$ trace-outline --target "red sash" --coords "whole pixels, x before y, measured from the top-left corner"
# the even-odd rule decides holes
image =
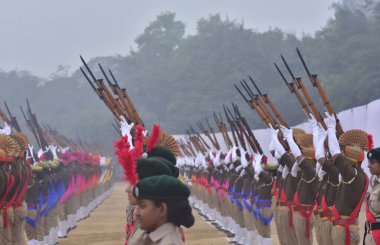
[[[313,212],[315,205],[315,204],[311,206],[309,210],[302,210],[298,211],[300,215],[306,219],[306,223],[305,234],[307,239],[310,239],[310,218],[313,213]],[[301,206],[302,204],[300,202],[298,195],[298,191],[296,191],[294,198],[295,207],[296,206]]]
[[[365,187],[358,203],[357,204],[357,205],[349,217],[346,221],[344,226],[345,230],[345,243],[346,245],[350,245],[350,231],[349,226],[352,222],[357,216],[360,210],[361,206],[362,203],[366,194],[367,188],[368,190],[368,185],[369,183],[367,175],[365,173]],[[334,219],[336,220],[340,220],[341,218],[339,212],[336,207],[336,204],[334,204],[333,211]]]
[[[293,217],[293,209],[291,204],[292,203],[287,201],[287,197],[285,192],[283,188],[281,194],[281,200],[283,203],[287,203],[287,206],[289,210],[288,212],[289,222],[289,227],[294,228]]]

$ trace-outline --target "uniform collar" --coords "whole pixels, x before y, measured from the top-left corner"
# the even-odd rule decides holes
[[[148,234],[149,238],[153,241],[151,242],[156,242],[158,241],[167,235],[171,233],[175,232],[176,228],[172,223],[168,222],[158,228],[152,232]]]

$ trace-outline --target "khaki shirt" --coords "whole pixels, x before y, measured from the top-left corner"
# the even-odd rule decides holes
[[[380,217],[380,180],[377,178],[375,178],[373,187],[368,200],[369,209],[376,219],[379,219]]]
[[[131,240],[128,241],[128,245],[184,245],[184,243],[181,238],[179,234],[176,226],[175,226],[171,223],[166,223],[158,228],[154,231],[150,233],[149,234],[140,229],[137,230],[134,234]]]

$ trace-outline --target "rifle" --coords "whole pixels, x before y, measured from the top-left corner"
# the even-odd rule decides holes
[[[304,95],[306,100],[310,107],[312,111],[314,116],[318,122],[322,125],[324,129],[327,129],[327,127],[322,117],[314,103],[311,97],[303,83],[301,78],[299,77],[296,78],[292,72],[285,59],[282,54],[281,57],[281,58],[294,82],[297,86],[298,89],[302,89],[301,90]]]
[[[259,116],[262,120],[262,121],[266,127],[269,127],[270,122],[267,121],[265,116],[262,112],[257,106],[256,101],[255,103],[254,98],[255,96],[250,95],[248,91],[248,96],[250,96],[250,99],[248,100],[241,91],[235,83],[234,86],[238,92],[250,107],[251,109],[256,111]]]
[[[82,73],[91,86],[94,90],[98,96],[105,104],[109,110],[113,113],[114,117],[118,120],[120,119],[119,116],[113,107],[110,101],[109,100],[103,93],[104,92],[103,89],[99,88],[96,88],[82,68],[80,66],[80,69]]]
[[[215,111],[213,111],[213,113],[214,119],[223,137],[225,144],[228,150],[231,146],[232,148],[232,143],[227,131],[227,129],[223,121],[223,119],[221,113],[219,113],[219,119]]]
[[[12,115],[8,106],[6,102],[4,100],[4,104],[8,113],[10,120],[10,126],[14,127],[14,128],[17,132],[21,132],[21,129],[16,118],[17,117],[12,116]]]
[[[296,48],[297,52],[298,55],[306,71],[310,81],[314,88],[315,87],[316,87],[318,91],[323,103],[325,108],[330,115],[334,115],[335,119],[336,119],[336,126],[338,138],[344,132],[341,125],[339,120],[327,96],[322,86],[317,74],[311,74],[300,52],[298,48]]]
[[[277,119],[280,123],[282,125],[288,128],[289,128],[285,121],[284,120],[279,113],[277,109],[273,104],[268,95],[269,94],[262,94],[258,87],[250,75],[249,78],[252,83],[256,89],[260,96],[261,97],[262,97],[265,103],[266,104],[270,107],[273,113]]]
[[[242,87],[245,89],[246,93],[250,96],[251,100],[251,106],[256,110],[259,115],[263,120],[265,123],[268,128],[270,123],[273,127],[277,127],[277,123],[275,119],[271,116],[271,114],[267,109],[265,105],[259,96],[254,94],[248,85],[244,80],[243,82],[241,82]]]
[[[118,117],[123,116],[127,118],[120,106],[116,100],[112,95],[108,89],[103,82],[103,80],[101,79],[96,79],[96,78],[90,69],[87,64],[84,60],[82,56],[79,57],[86,68],[92,78],[98,87],[102,89],[101,92],[103,96],[104,94],[103,98],[107,98],[110,104],[109,106],[112,108],[111,111],[115,111]]]
[[[243,132],[239,132],[239,128],[237,120],[236,120],[231,112],[227,106],[223,105],[223,107],[226,117],[227,121],[230,125],[231,131],[235,144],[235,146],[239,146],[239,141],[240,143],[240,144],[246,152],[247,149],[246,146],[244,139]]]
[[[220,150],[220,145],[217,139],[213,129],[210,124],[207,118],[207,116],[205,119],[210,132],[213,137],[216,149],[219,150]]]
[[[10,122],[6,115],[5,115],[1,109],[0,107],[0,117],[3,121],[4,122],[8,124],[9,126],[10,124]]]
[[[37,119],[36,115],[32,113],[31,107],[29,102],[27,98],[26,97],[27,107],[27,113],[29,114],[31,125],[35,128],[36,132],[37,135],[40,143],[40,148],[44,149],[49,146],[46,140],[43,135],[42,131],[37,120]]]
[[[190,131],[188,130],[184,131],[186,132],[192,145],[190,144],[191,147],[195,147],[194,148],[194,149],[202,153],[203,154],[207,153],[206,152],[206,151],[201,144],[199,140],[199,139],[194,136],[192,136]]]
[[[218,147],[216,143],[215,144],[214,140],[209,133],[204,127],[200,121],[199,121],[197,122],[196,123],[196,124],[201,131],[202,131],[204,135],[206,135],[214,147],[214,148],[218,149]]]
[[[279,129],[279,127],[277,123],[273,117],[270,114],[268,110],[267,111],[264,104],[264,108],[263,109],[258,101],[259,99],[257,95],[253,95],[253,92],[249,89],[249,85],[248,87],[244,87],[243,82],[242,84],[243,88],[245,89],[247,93],[251,98],[252,99],[248,101],[247,99],[236,85],[237,84],[234,85],[237,90],[241,95],[248,103],[251,107],[253,109],[256,111],[266,126],[267,127],[271,126],[275,129]],[[289,147],[287,143],[283,138],[282,132],[283,131],[279,130],[279,141],[287,151]]]
[[[232,102],[232,106],[234,110],[235,115],[232,115],[228,108],[228,111],[230,114],[234,119],[236,123],[237,128],[239,129],[241,133],[241,137],[240,137],[242,141],[241,141],[245,146],[245,142],[244,137],[248,142],[249,145],[255,154],[256,152],[257,154],[258,150],[254,142],[246,128],[242,121],[242,118],[240,118],[236,111],[234,104]]]
[[[293,82],[289,83],[286,79],[283,74],[275,62],[274,64],[278,72],[282,78],[286,85],[289,89],[291,93],[294,93],[302,108],[307,118],[311,118],[310,117],[311,112],[309,108],[302,97],[297,89],[295,84]]]
[[[122,106],[128,117],[126,118],[129,124],[132,120],[133,121],[136,123],[136,121],[129,107],[125,98],[125,96],[124,98],[122,92],[120,89],[116,84],[112,84],[107,75],[100,64],[99,62],[98,65],[109,86],[112,90],[114,94],[114,95],[118,96],[119,100],[120,101]]]
[[[263,154],[262,148],[261,147],[250,127],[246,120],[241,114],[236,104],[232,103],[232,105],[234,109],[235,113],[242,123],[249,135],[249,137],[246,136],[247,138],[252,140],[252,144],[251,146],[257,154],[258,151],[261,154]],[[256,148],[253,148],[254,146]]]
[[[197,135],[197,139],[199,140],[200,144],[204,150],[205,151],[206,151],[211,148],[209,146],[200,134],[196,131],[194,129],[190,124],[189,126],[190,132],[191,132],[196,135]]]
[[[127,101],[128,106],[129,104],[130,109],[134,116],[134,117],[137,121],[137,123],[142,124],[140,125],[144,126],[144,124],[134,105],[131,99],[126,91],[126,89],[121,89],[123,93],[124,97]],[[119,89],[120,87],[111,70],[109,68],[109,72],[112,78],[115,83],[115,84]]]

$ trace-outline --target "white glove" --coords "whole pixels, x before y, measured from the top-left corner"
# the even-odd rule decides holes
[[[291,175],[294,177],[297,177],[297,174],[300,169],[299,166],[299,164],[297,164],[297,160],[292,167],[291,171]]]
[[[290,149],[295,158],[302,156],[301,151],[297,144],[294,142],[292,130],[285,127],[281,125],[281,130],[288,143]]]
[[[325,113],[327,117],[325,120],[327,128],[330,129],[336,130],[336,120],[334,116],[335,115],[331,115],[327,112],[325,112]]]
[[[286,139],[291,138],[293,138],[293,134],[292,129],[289,129],[285,127],[282,125],[280,125],[280,128],[284,138]]]
[[[235,146],[233,146],[232,149],[232,153],[231,154],[232,158],[232,162],[235,162],[238,158],[236,151],[238,148]]]
[[[269,152],[274,151],[275,151],[275,144],[272,138],[271,141],[269,145],[269,149],[268,147]]]
[[[244,168],[243,168],[240,174],[241,177],[245,175],[246,171]]]
[[[277,171],[282,172],[283,170],[283,166],[281,165],[280,164],[277,170]]]
[[[0,128],[0,134],[9,135],[11,134],[11,127],[5,122],[4,121],[4,126],[1,130]]]
[[[248,162],[246,158],[246,154],[247,152],[241,147],[240,146],[241,159],[240,157],[241,164],[245,169],[248,165]]]
[[[130,132],[134,125],[134,123],[128,124],[128,123],[124,117],[122,116],[120,116],[121,121],[120,122],[120,128],[122,135],[123,136],[130,135]]]
[[[143,134],[144,137],[146,137],[148,132],[148,130],[143,130],[142,134]]]
[[[316,172],[318,173],[320,170],[322,166],[321,165],[317,160],[316,167]]]
[[[232,149],[233,148],[229,149],[226,155],[223,160],[223,163],[226,164],[230,163],[231,159]]]
[[[236,168],[236,172],[240,172],[241,169],[243,169],[243,167],[244,166],[240,165]],[[233,164],[232,163],[232,165],[233,165]]]
[[[326,111],[327,120],[326,118],[326,124],[328,128],[327,132],[328,134],[328,144],[331,155],[334,156],[341,153],[340,148],[337,137],[336,136],[336,121],[334,116],[333,115],[329,115]]]
[[[285,165],[283,168],[282,174],[282,178],[285,179],[289,171],[288,167]]]
[[[324,129],[323,128],[319,128],[320,132],[318,134],[318,140],[317,147],[315,149],[315,157],[317,161],[322,158],[325,157],[325,150],[324,143],[327,135]]]
[[[275,151],[274,157],[278,160],[281,158],[281,155],[277,153],[279,152]]]
[[[321,168],[318,172],[318,176],[320,182],[321,181],[323,180],[323,176],[327,173]]]
[[[215,166],[219,166],[221,163],[220,159],[221,153],[220,149],[219,151],[216,152],[216,155],[214,159],[213,160],[213,165]]]
[[[275,150],[278,154],[280,157],[278,158],[281,158],[282,155],[285,154],[286,151],[285,150],[281,143],[279,141],[277,136],[278,134],[278,129],[273,129],[272,125],[269,125],[270,133],[271,133],[271,137],[274,143]]]
[[[262,162],[263,155],[259,154],[255,154],[254,159],[254,170],[255,174],[259,175],[262,171],[263,170],[262,167],[261,160]]]
[[[313,137],[313,145],[315,149],[317,147],[318,139],[318,124],[316,120],[312,114],[309,114],[310,118],[309,120],[308,118],[308,122],[309,122]]]
[[[51,152],[52,152],[53,156],[53,159],[58,159],[57,152],[56,153],[57,147],[58,146],[54,146],[52,143],[49,147]]]
[[[37,153],[38,158],[39,158],[47,151],[43,151],[42,149],[39,149],[39,151]]]

